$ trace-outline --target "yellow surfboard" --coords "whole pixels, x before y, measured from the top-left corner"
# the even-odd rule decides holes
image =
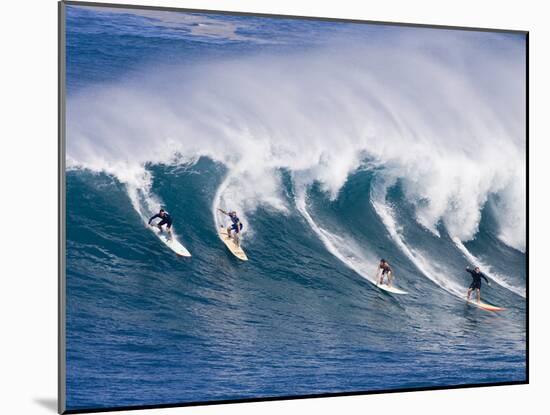
[[[218,232],[220,238],[231,252],[234,256],[243,261],[247,261],[248,259],[244,251],[241,246],[237,244],[233,238],[233,236],[229,237],[227,233],[227,229],[223,228]]]
[[[467,301],[467,302],[482,309],[489,311],[502,311],[506,309],[504,308],[500,307],[489,304],[483,302],[472,299],[468,300]]]

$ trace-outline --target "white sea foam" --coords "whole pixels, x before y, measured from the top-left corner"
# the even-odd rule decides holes
[[[335,41],[314,51],[275,56],[264,55],[171,68],[147,68],[140,79],[89,88],[69,97],[67,151],[69,164],[113,174],[131,187],[141,181],[146,187],[146,163],[180,163],[206,156],[227,166],[229,173],[217,198],[246,215],[262,204],[283,212],[287,210],[281,191],[279,169],[297,172],[310,183],[316,182],[334,199],[350,174],[367,158],[377,164],[380,174],[388,180],[401,179],[407,199],[414,205],[418,222],[435,233],[439,223],[443,223],[451,234],[463,241],[475,238],[482,209],[491,195],[498,196],[494,205],[501,241],[520,250],[525,250],[525,98],[524,47],[511,37],[491,34],[439,32],[437,36],[419,29],[416,36],[368,37],[361,47]]]

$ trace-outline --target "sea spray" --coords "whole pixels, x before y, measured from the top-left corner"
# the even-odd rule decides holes
[[[224,164],[231,173],[224,196],[243,215],[248,215],[261,205],[268,205],[283,212],[287,209],[281,196],[279,169],[307,173],[310,183],[318,183],[333,200],[350,175],[367,158],[375,160],[388,177],[402,179],[406,197],[415,207],[417,221],[435,233],[441,220],[452,235],[464,242],[475,238],[483,208],[492,194],[499,197],[494,207],[500,228],[498,234],[503,242],[519,250],[525,250],[525,124],[523,47],[493,34],[481,42],[478,34],[441,34],[437,38],[396,36],[389,39],[369,38],[360,46],[343,44],[337,39],[328,39],[323,46],[300,53],[291,53],[285,56],[262,53],[253,56],[146,70],[138,78],[117,84],[84,89],[69,97],[67,151],[69,163],[93,170],[109,172],[124,181],[129,171],[145,173],[148,164],[189,162],[203,155]]]

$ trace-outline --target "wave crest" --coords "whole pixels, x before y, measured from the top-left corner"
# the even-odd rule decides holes
[[[278,174],[279,169],[297,172],[311,183],[316,182],[334,199],[350,174],[361,166],[364,160],[369,159],[388,180],[402,180],[407,198],[415,207],[418,222],[435,232],[441,221],[461,241],[472,239],[477,232],[481,211],[491,194],[499,196],[493,207],[498,212],[501,240],[522,251],[525,247],[525,100],[524,45],[506,35],[440,32],[436,40],[430,33],[413,41],[405,36],[366,39],[363,46],[348,46],[335,40],[316,50],[279,56],[260,55],[236,60],[192,64],[182,67],[145,68],[140,79],[84,90],[68,99],[68,130],[67,151],[69,165],[110,172],[118,177],[140,177],[148,163],[180,163],[206,156],[227,166],[230,179],[224,186],[238,208],[250,213],[261,203],[285,211]]]

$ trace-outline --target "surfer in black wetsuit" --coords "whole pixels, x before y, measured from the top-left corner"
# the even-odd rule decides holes
[[[390,288],[392,286],[392,282],[393,278],[392,269],[389,264],[385,259],[381,259],[377,270],[377,275],[379,275],[379,278],[378,285],[382,285],[383,283],[384,276],[387,276],[387,280],[388,280],[387,284]]]
[[[488,285],[490,285],[489,281],[485,275],[481,272],[479,267],[475,267],[473,270],[466,266],[466,271],[471,275],[472,279],[472,283],[471,283],[467,292],[467,300],[471,300],[470,299],[471,292],[475,290],[477,295],[477,301],[480,302],[481,277],[486,281]]]
[[[219,211],[230,218],[232,223],[231,227],[227,228],[228,237],[231,238],[231,232],[234,231],[236,235],[237,236],[243,228],[243,224],[242,223],[238,217],[236,212],[235,211],[231,211],[227,212],[221,209],[218,209]],[[238,241],[238,237],[234,238]]]
[[[148,224],[152,226],[157,226],[162,234],[163,230],[162,226],[165,224],[169,235],[170,233],[171,235],[171,229],[173,220],[170,214],[163,209],[161,208],[158,214],[156,214],[150,218]],[[159,218],[162,220],[156,224],[152,225],[151,224],[152,221],[157,218]]]

